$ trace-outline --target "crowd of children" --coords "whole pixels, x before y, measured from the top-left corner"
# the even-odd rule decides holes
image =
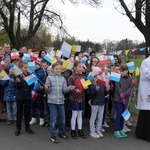
[[[123,138],[128,136],[125,132],[130,131],[126,126],[122,114],[129,105],[130,101],[129,100],[136,82],[129,72],[126,63],[122,63],[117,55],[113,56],[115,63],[112,63],[108,56],[108,62],[104,64],[96,57],[96,52],[92,51],[88,54],[84,55],[82,51],[71,54],[69,59],[73,64],[73,69],[65,69],[61,66],[66,58],[55,56],[58,62],[51,64],[44,59],[44,56],[48,53],[44,50],[40,51],[39,54],[40,61],[35,60],[35,71],[28,70],[28,63],[23,61],[22,57],[26,54],[30,54],[32,50],[29,51],[23,46],[24,51],[20,51],[20,58],[11,60],[10,44],[4,44],[4,47],[0,47],[0,62],[1,60],[0,72],[4,69],[10,78],[9,80],[0,80],[0,107],[2,106],[2,101],[6,101],[7,119],[7,125],[16,124],[15,136],[19,136],[21,133],[22,124],[21,126],[22,118],[25,118],[25,129],[29,134],[34,134],[30,126],[37,123],[37,112],[39,115],[39,126],[49,126],[50,130],[50,140],[55,143],[59,143],[55,132],[58,130],[58,134],[60,138],[67,139],[68,137],[65,132],[67,124],[71,126],[71,137],[76,140],[78,136],[83,138],[87,137],[83,131],[84,127],[82,126],[83,118],[83,111],[85,116],[89,118],[90,137],[98,139],[103,137],[104,126],[109,127],[106,122],[106,116],[109,115],[112,123],[114,123],[114,136],[117,138]],[[80,89],[77,81],[86,80],[90,72],[93,72],[93,77],[89,86],[83,90]],[[24,78],[32,74],[34,74],[38,79],[37,81],[29,86]],[[110,76],[111,72],[115,72],[121,74],[120,80],[119,82],[111,81]],[[17,66],[23,73],[17,76],[13,74],[13,67]],[[39,93],[33,101],[31,93],[34,92]],[[1,109],[3,108],[0,108],[0,120],[1,122],[5,120],[2,116]],[[84,64],[81,62],[83,56],[87,58]],[[7,64],[5,68],[2,67],[2,60]],[[76,133],[76,121],[78,130]],[[9,50],[5,48],[9,46]]]

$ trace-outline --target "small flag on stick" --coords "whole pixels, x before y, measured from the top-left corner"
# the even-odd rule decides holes
[[[35,62],[28,62],[28,69],[32,71],[36,70],[35,69]]]
[[[4,70],[3,69],[0,73],[0,80],[9,80],[10,78]]]
[[[18,52],[14,52],[12,53],[11,54],[11,60],[15,59],[19,59],[19,53]]]
[[[134,62],[131,62],[127,63],[127,64],[129,72],[130,70],[134,70],[135,68]]]
[[[130,117],[130,113],[128,109],[126,109],[122,114],[122,116],[126,122]]]
[[[135,76],[139,76],[139,69],[138,66],[135,70]]]
[[[22,75],[22,71],[16,66],[15,65],[12,69],[13,74],[16,76],[20,75],[21,73]]]
[[[38,54],[31,52],[30,56],[31,60],[36,61],[38,57]]]
[[[1,68],[4,69],[6,68],[6,66],[4,61],[1,61]]]
[[[91,83],[91,81],[89,80],[84,81],[84,79],[80,79],[82,80],[77,80],[77,83],[80,90],[84,90],[88,88],[88,85],[92,84]]]
[[[25,82],[26,81],[28,85],[30,85],[39,79],[34,75],[32,74],[24,78]]]
[[[121,74],[115,72],[111,72],[110,76],[110,80],[118,82],[120,81]]]
[[[32,92],[32,101],[33,101],[37,98],[38,94],[37,92],[33,91]]]

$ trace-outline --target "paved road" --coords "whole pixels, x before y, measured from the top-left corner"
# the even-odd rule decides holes
[[[59,139],[59,144],[55,144],[50,141],[49,138],[49,131],[47,127],[42,127],[37,124],[36,125],[32,125],[31,128],[35,131],[35,135],[31,135],[26,132],[25,133],[24,127],[23,127],[21,135],[17,137],[14,135],[15,129],[15,125],[6,125],[6,123],[2,122],[0,122],[0,150],[149,150],[150,148],[150,142],[149,142],[142,140],[136,139],[134,135],[135,127],[132,127],[132,132],[128,134],[128,138],[122,139],[116,139],[113,135],[113,126],[112,124],[110,128],[108,128],[104,134],[104,138],[100,139],[94,139],[90,138],[89,133],[88,123],[88,119],[84,119],[84,123],[83,124],[85,133],[88,135],[87,139],[83,139],[79,138],[75,140],[70,137],[70,132],[67,132],[68,136],[69,134],[69,139],[67,140],[57,138]]]

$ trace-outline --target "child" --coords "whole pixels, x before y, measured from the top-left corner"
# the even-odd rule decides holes
[[[109,94],[107,93],[109,92],[106,92],[106,86],[98,82],[98,78],[96,74],[96,77],[95,75],[92,81],[92,84],[89,86],[91,102],[91,110],[90,127],[90,136],[94,138],[99,138],[103,137],[103,134],[100,132],[102,124],[103,119],[104,107],[106,102],[105,98],[105,95]],[[95,121],[96,123],[96,128],[95,125]],[[109,90],[109,86],[108,88],[107,90]]]
[[[124,64],[120,66],[120,71],[121,77],[119,82],[115,82],[115,86],[114,103],[116,111],[115,128],[114,136],[117,138],[123,138],[128,136],[123,132],[124,118],[123,119],[122,114],[125,110],[129,100],[130,95],[132,88],[132,79],[129,75],[128,77],[128,67]]]
[[[110,100],[111,106],[110,113],[111,111],[110,115],[110,119],[112,124],[114,124],[115,116],[116,111],[115,113],[114,99],[115,87],[115,81],[110,81]],[[113,67],[111,67],[111,72],[121,73],[120,72],[120,68],[119,70],[120,66],[121,65],[113,65]]]
[[[45,114],[44,117],[45,115],[43,127],[45,127],[49,126],[50,118],[50,112],[47,100],[47,96],[45,93],[43,97],[44,105],[44,110]],[[50,74],[52,70],[52,66],[48,66],[50,67],[47,67],[46,72],[46,77],[45,80],[49,74],[50,76]]]
[[[2,84],[4,88],[4,101],[6,101],[7,115],[7,125],[11,125],[11,124],[16,122],[16,115],[17,111],[16,100],[16,89],[14,85],[15,76],[13,74],[11,69],[14,65],[13,64],[9,64],[6,69],[6,72],[9,74],[10,80],[6,80],[2,81]]]
[[[102,70],[102,74],[98,77],[101,79],[105,81],[106,83],[106,87],[110,86],[109,85],[109,80],[110,82],[109,77],[110,79],[110,73],[108,71],[107,65],[104,65],[100,60],[100,63],[98,65],[101,70]],[[105,101],[106,101],[104,109],[103,118],[102,126],[101,131],[104,132],[105,132],[105,131],[104,127],[108,128],[109,126],[106,122],[106,118],[107,110],[108,102],[109,92],[105,97]]]
[[[67,93],[64,95],[65,99],[65,118],[66,116],[65,120],[66,118],[65,124],[66,122],[65,126],[66,124],[66,131],[70,130],[67,128],[70,127],[71,123],[70,125],[71,116],[71,112],[72,111],[68,110],[69,98],[69,93]],[[72,73],[72,71],[68,69],[63,69],[62,74],[62,75],[66,80],[66,82],[71,75]]]
[[[32,83],[29,87],[26,81],[24,79],[26,76],[31,75],[27,72],[28,70],[28,64],[24,62],[21,59],[18,64],[20,64],[17,66],[21,69],[22,73],[22,74],[16,77],[15,85],[17,89],[16,97],[17,105],[17,113],[16,130],[15,135],[18,136],[20,135],[21,127],[21,122],[23,114],[22,110],[23,111],[24,109],[25,124],[25,128],[28,133],[33,134],[35,133],[31,130],[29,123],[30,121],[31,98],[31,89],[33,88],[33,84]]]
[[[56,62],[56,63],[52,65],[52,71],[48,77],[47,76],[45,88],[47,92],[48,96],[48,100],[50,112],[50,140],[55,143],[58,143],[58,141],[56,137],[56,129],[57,131],[56,125],[58,122],[59,126],[59,134],[58,134],[61,138],[66,139],[67,139],[67,136],[64,131],[65,131],[65,118],[64,101],[64,93],[66,93],[73,89],[74,88],[73,86],[67,87],[66,81],[64,77],[61,76],[62,67],[60,63]]]
[[[86,138],[86,136],[82,130],[82,111],[85,110],[85,92],[78,89],[78,87],[77,80],[84,79],[85,79],[85,77],[82,73],[83,69],[83,66],[81,62],[79,61],[75,61],[74,66],[74,73],[69,77],[68,81],[68,85],[76,86],[76,88],[72,91],[71,92],[69,96],[70,101],[69,102],[69,110],[72,110],[71,127],[71,134],[72,138],[77,139],[77,135],[75,130],[76,120],[77,118],[78,130],[78,135],[83,138]]]
[[[44,123],[44,102],[43,98],[44,92],[44,86],[41,84],[44,83],[44,79],[45,73],[44,69],[42,68],[40,62],[35,62],[35,68],[36,68],[34,72],[34,73],[36,76],[40,81],[36,81],[34,84],[33,92],[34,91],[38,93],[38,94],[37,98],[33,101],[31,103],[31,114],[32,118],[30,122],[30,126],[31,125],[36,123],[36,113],[37,107],[38,107],[40,119],[40,121],[39,125],[42,126]]]

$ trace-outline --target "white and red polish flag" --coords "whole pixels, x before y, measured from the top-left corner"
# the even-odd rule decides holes
[[[6,68],[6,66],[4,61],[1,61],[1,68],[4,69]]]
[[[33,91],[32,92],[32,99],[33,101],[37,98],[38,94],[37,92]]]
[[[11,60],[15,59],[19,59],[19,52],[15,52],[11,53]]]
[[[38,54],[31,52],[30,56],[31,60],[36,61],[38,57]]]

